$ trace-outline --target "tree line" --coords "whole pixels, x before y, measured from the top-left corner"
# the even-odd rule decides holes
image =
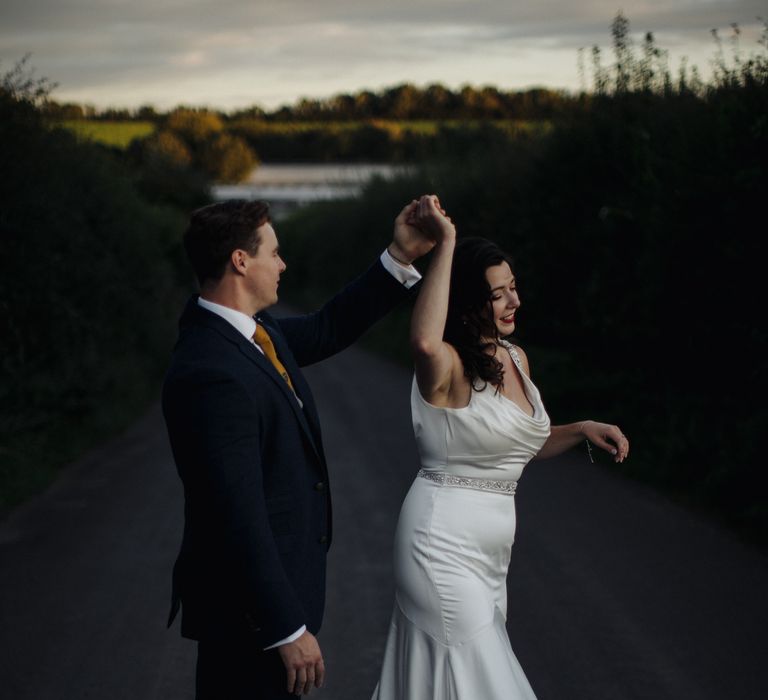
[[[226,123],[245,119],[272,122],[328,122],[378,120],[516,119],[525,120],[552,119],[575,99],[565,91],[545,88],[535,88],[519,91],[505,91],[493,86],[478,87],[466,85],[455,91],[437,83],[422,88],[408,82],[377,91],[363,90],[353,93],[341,93],[328,98],[302,98],[292,105],[285,105],[273,110],[267,110],[257,105],[230,111],[199,109],[195,110],[213,114]],[[165,112],[158,111],[150,105],[132,109],[109,108],[100,110],[88,105],[50,101],[45,108],[48,117],[61,120],[83,119],[152,121],[160,124],[175,111],[193,109],[181,106]]]

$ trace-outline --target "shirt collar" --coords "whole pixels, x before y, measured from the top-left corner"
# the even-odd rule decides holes
[[[256,321],[250,316],[242,312],[235,309],[212,302],[199,296],[197,301],[199,306],[219,316],[229,323],[248,340],[252,340],[254,334],[257,326]]]

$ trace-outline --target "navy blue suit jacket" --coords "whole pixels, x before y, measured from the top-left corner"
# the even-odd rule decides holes
[[[262,353],[225,320],[198,305],[196,296],[189,301],[180,321],[180,333],[163,387],[163,409],[172,448],[185,493],[185,525],[181,549],[174,568],[170,624],[182,605],[182,635],[196,640],[249,636],[264,648],[288,636],[304,625],[315,634],[320,627],[324,608],[326,555],[331,539],[331,503],[319,419],[312,393],[299,368],[324,359],[345,348],[410,292],[377,263],[315,313],[277,320],[264,311],[256,318],[269,332],[304,407]]]

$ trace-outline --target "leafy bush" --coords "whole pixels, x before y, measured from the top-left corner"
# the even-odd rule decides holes
[[[209,177],[215,180],[223,182],[238,182],[243,180],[251,174],[258,162],[256,157],[245,141],[239,137],[223,133],[207,141],[200,150],[198,161]]]
[[[215,113],[207,110],[202,110],[179,107],[170,112],[165,119],[165,128],[176,133],[186,141],[194,146],[201,145],[213,136],[221,132],[224,126],[221,117]]]
[[[135,184],[142,179],[126,163],[96,144],[82,142],[66,130],[49,128],[36,105],[36,95],[29,89],[15,89],[6,82],[0,85],[0,228],[4,255],[0,258],[0,442],[0,509],[7,507],[44,484],[54,470],[96,439],[128,420],[155,394],[174,337],[175,321],[189,277],[179,264],[179,237],[186,218],[179,210],[144,200]]]
[[[143,154],[146,162],[163,161],[177,167],[189,167],[192,162],[192,155],[190,150],[183,140],[172,131],[162,129],[146,139],[142,145]]]

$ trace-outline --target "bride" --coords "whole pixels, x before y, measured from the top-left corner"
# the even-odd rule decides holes
[[[416,364],[411,396],[412,420],[422,465],[403,504],[395,536],[394,559],[396,598],[380,678],[372,700],[535,700],[535,696],[511,648],[506,631],[506,579],[516,522],[514,493],[524,467],[532,458],[558,455],[586,438],[623,462],[630,446],[617,426],[590,421],[552,427],[536,386],[532,383],[525,353],[506,339],[514,330],[520,301],[510,259],[491,242],[477,237],[456,241],[455,228],[433,195],[420,199],[411,222],[437,240],[433,258],[414,309],[411,326],[411,343]]]

